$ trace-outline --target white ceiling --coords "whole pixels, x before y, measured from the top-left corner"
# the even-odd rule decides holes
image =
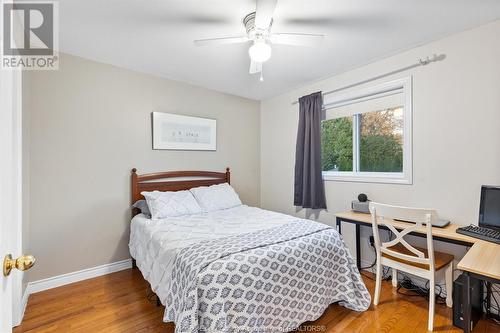
[[[279,0],[274,17],[272,32],[290,32],[321,33],[328,36],[321,46],[313,48],[274,45],[271,60],[264,65],[264,82],[259,82],[258,75],[249,75],[248,44],[223,45],[215,47],[194,47],[192,40],[198,39],[245,34],[245,29],[241,21],[245,15],[255,10],[255,2],[250,0],[60,0],[60,50],[64,52],[134,70],[185,82],[232,94],[259,100],[268,98],[313,81],[362,65],[423,43],[474,27],[500,18],[500,0]]]

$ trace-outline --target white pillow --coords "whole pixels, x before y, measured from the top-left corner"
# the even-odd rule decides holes
[[[193,188],[190,190],[194,196],[201,208],[204,212],[208,212],[235,207],[236,206],[243,205],[238,195],[232,187],[227,183],[223,183],[207,187],[205,186]]]
[[[196,201],[191,192],[186,190],[184,191],[178,191],[174,192],[172,191],[162,192],[158,191],[148,192],[140,192],[145,198],[151,214],[151,218],[154,220],[178,216],[196,214],[202,212],[201,208]]]

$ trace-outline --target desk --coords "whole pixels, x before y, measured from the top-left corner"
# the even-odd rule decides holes
[[[457,233],[456,229],[463,226],[451,223],[443,228],[432,227],[433,240],[437,240],[450,243],[471,247],[464,257],[458,263],[457,268],[465,272],[466,278],[466,282],[464,300],[464,332],[468,333],[471,332],[471,324],[470,289],[468,286],[471,277],[492,283],[500,283],[500,245]],[[342,222],[355,224],[356,228],[355,234],[356,240],[356,258],[358,268],[361,268],[360,233],[360,226],[366,226],[372,228],[371,218],[371,214],[358,213],[350,211],[335,214],[336,218],[336,223],[339,233],[341,233]],[[409,222],[393,221],[389,223],[399,231],[414,224]],[[425,226],[411,233],[411,235],[422,237],[426,237],[426,233]],[[489,290],[490,283],[486,286]],[[488,302],[489,300],[489,292],[488,293]]]
[[[341,233],[341,222],[351,223],[356,225],[356,249],[357,265],[359,269],[361,267],[360,234],[360,226],[366,226],[372,229],[371,214],[358,213],[350,211],[335,214],[336,218],[336,223],[339,233]],[[450,223],[449,225],[443,228],[432,227],[433,239],[441,241],[470,247],[481,240],[472,237],[456,233],[456,229],[462,226],[457,224]],[[401,230],[415,224],[412,223],[399,221],[394,221],[390,224],[398,230]],[[426,237],[426,231],[425,226],[411,233],[411,235],[422,237]]]
[[[490,309],[490,303],[491,283],[500,283],[500,245],[494,244],[494,243],[477,240],[476,242],[457,265],[457,268],[464,271],[466,278],[464,288],[467,291],[464,296],[464,322],[469,323],[463,331],[468,333],[472,331],[471,324],[471,310],[470,301],[471,297],[470,288],[470,278],[472,277],[489,282],[487,285],[487,308]]]

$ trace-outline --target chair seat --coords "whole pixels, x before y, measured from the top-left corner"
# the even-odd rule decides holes
[[[454,256],[446,253],[434,251],[434,255],[435,269],[437,271],[444,267],[454,260]],[[394,257],[388,254],[382,253],[382,256],[389,259],[412,266],[420,268],[429,270],[430,269],[429,265],[425,264],[416,263],[402,259]],[[403,254],[414,256],[416,255],[410,251],[403,245],[399,243],[399,244],[387,248],[390,250]],[[424,253],[426,257],[428,257],[428,253],[427,249],[420,248],[416,246],[415,248]]]

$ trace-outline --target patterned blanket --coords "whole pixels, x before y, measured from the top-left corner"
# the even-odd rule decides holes
[[[172,272],[172,282],[166,301],[165,321],[175,321],[177,332],[286,332],[294,329],[304,322],[317,319],[329,305],[336,302],[354,311],[364,311],[369,307],[371,299],[347,247],[337,231],[328,226],[308,220],[299,220],[279,227],[197,243],[182,249],[175,259]]]

